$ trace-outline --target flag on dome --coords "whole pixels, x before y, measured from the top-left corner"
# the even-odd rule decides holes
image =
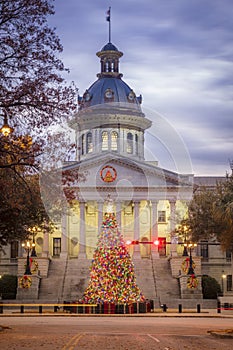
[[[110,22],[111,12],[111,7],[109,7],[108,11],[106,13],[106,21]]]

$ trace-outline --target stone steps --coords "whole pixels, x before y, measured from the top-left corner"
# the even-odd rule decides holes
[[[56,301],[56,302],[60,301],[62,294],[62,290],[64,281],[64,277],[66,269],[66,259],[60,259],[52,259],[49,266],[48,277],[46,278],[42,278],[40,283],[39,298],[41,300],[47,300]]]
[[[63,300],[77,300],[81,298],[88,284],[90,276],[90,270],[91,260],[84,259],[78,258],[72,258],[68,260],[67,269],[65,279],[63,294],[62,296]]]
[[[135,259],[133,260],[136,279],[136,282],[144,296],[148,299],[156,299],[157,297],[155,281],[153,271],[152,265],[152,261],[149,259]]]
[[[176,278],[172,277],[171,272],[170,263],[168,259],[166,258],[162,258],[160,259],[154,259],[152,262],[155,275],[156,285],[157,295],[161,304],[166,303],[169,299],[169,301],[173,299],[179,299],[180,297],[180,292],[178,280]]]
[[[40,301],[47,300],[55,302],[72,301],[76,301],[81,298],[88,284],[90,276],[90,272],[91,260],[76,258],[60,259],[52,259],[50,263],[49,270],[47,278],[42,278],[40,288],[39,297]],[[155,301],[155,307],[159,307],[162,303],[171,304],[174,299],[174,307],[178,306],[177,300],[180,300],[180,293],[177,279],[172,277],[171,273],[170,264],[167,258],[156,259],[133,259],[136,278],[136,282],[145,297]]]

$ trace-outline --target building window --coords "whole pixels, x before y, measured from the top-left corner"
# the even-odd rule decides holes
[[[92,135],[91,132],[89,132],[86,137],[86,153],[90,153],[94,151],[93,150]]]
[[[226,260],[227,262],[231,262],[231,258],[232,254],[231,250],[226,250]]]
[[[232,275],[227,275],[227,282],[226,280],[227,284],[227,291],[232,291]]]
[[[112,131],[111,136],[111,150],[113,151],[117,151],[118,149],[118,133],[116,131]]]
[[[10,255],[11,253],[10,257],[13,259],[14,259],[18,257],[18,241],[12,241],[11,244],[11,250]]]
[[[108,150],[108,133],[109,132],[105,131],[103,132],[102,133],[102,151],[104,151]]]
[[[200,241],[200,251],[201,255],[203,258],[204,259],[208,259],[209,255],[208,242],[209,241]]]
[[[53,238],[53,256],[60,256],[61,250],[61,238]]]
[[[135,154],[138,155],[138,136],[139,135],[135,134]]]
[[[166,223],[166,211],[158,211],[158,222],[161,223]]]
[[[132,154],[133,152],[133,137],[132,133],[127,133],[127,153]]]

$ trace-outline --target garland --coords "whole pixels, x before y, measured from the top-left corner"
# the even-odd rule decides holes
[[[184,273],[187,274],[190,264],[190,258],[188,257],[183,261],[181,266]],[[192,266],[194,270],[196,266],[196,265],[194,261],[192,259]]]
[[[196,279],[195,275],[190,275],[192,276],[188,277],[187,282],[187,286],[189,289],[193,289],[197,288],[198,284],[199,283],[197,277]]]
[[[30,288],[32,284],[32,279],[27,275],[25,275],[19,278],[19,286],[24,289],[26,289]]]
[[[31,257],[30,257],[29,261],[31,273],[33,274],[37,272],[38,270],[38,262],[34,259]],[[24,267],[26,268],[26,263],[25,261]]]

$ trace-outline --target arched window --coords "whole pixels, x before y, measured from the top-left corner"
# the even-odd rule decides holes
[[[127,133],[127,153],[132,154],[133,152],[133,137],[132,133],[128,132],[130,133]]]
[[[138,136],[139,135],[135,134],[135,154],[138,155]]]
[[[118,149],[118,133],[116,131],[112,131],[111,134],[111,150],[113,151],[117,151]]]
[[[88,132],[86,138],[86,153],[90,153],[93,152],[93,148],[92,137],[92,133],[90,132]]]
[[[102,134],[102,151],[104,151],[108,150],[108,133],[107,131],[103,131]]]
[[[85,149],[85,135],[83,134],[81,138],[81,154],[84,155]]]
[[[109,72],[109,62],[107,62],[109,61],[105,62],[105,72]]]

